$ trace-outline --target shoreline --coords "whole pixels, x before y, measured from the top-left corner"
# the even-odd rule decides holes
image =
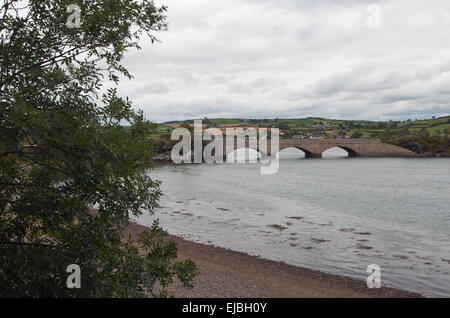
[[[355,157],[358,158],[402,158],[421,159],[432,159],[443,158],[450,159],[450,154],[445,153],[441,154],[422,153],[420,154],[416,154],[416,156],[414,157]],[[164,154],[158,154],[152,158],[153,162],[155,165],[168,164],[174,164],[170,155]],[[322,159],[320,158],[306,158],[309,159]]]
[[[194,288],[190,290],[182,288],[180,283],[176,281],[169,289],[169,293],[177,298],[419,298],[424,297],[417,293],[385,287],[378,289],[369,289],[364,281],[342,276],[325,273],[318,271],[274,261],[219,247],[192,242],[177,236],[169,235],[169,239],[177,243],[179,260],[190,258],[196,263],[200,274],[194,281]],[[131,221],[129,225],[124,230],[124,238],[131,234],[132,238],[137,238],[138,234],[148,228]]]

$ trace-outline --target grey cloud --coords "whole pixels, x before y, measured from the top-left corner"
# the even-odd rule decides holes
[[[157,94],[166,94],[170,91],[169,87],[166,83],[162,82],[145,82],[147,83],[142,83],[139,87],[135,88],[132,92],[132,94],[136,96],[136,95]]]
[[[327,0],[194,0],[190,1],[170,0],[157,0],[168,5],[169,30],[158,34],[161,42],[153,45],[148,41],[142,41],[143,50],[131,52],[124,64],[135,77],[133,81],[121,83],[120,93],[131,97],[135,106],[144,110],[149,119],[163,121],[199,117],[295,117],[314,116],[381,120],[389,117],[404,118],[427,116],[436,110],[436,115],[450,113],[450,41],[450,18],[450,4],[440,0],[395,0],[377,1],[382,10],[382,29],[370,30],[365,26],[366,6],[374,1],[354,0],[331,1]]]
[[[258,79],[249,81],[237,81],[229,85],[228,91],[231,93],[244,94],[263,93],[278,83],[274,80],[265,78]]]

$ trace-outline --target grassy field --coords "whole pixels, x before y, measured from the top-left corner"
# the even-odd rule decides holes
[[[413,133],[417,133],[426,130],[431,136],[448,134],[450,131],[450,115],[445,117],[435,118],[427,120],[409,121],[391,121],[380,122],[360,120],[339,120],[313,117],[296,119],[249,119],[223,118],[203,119],[203,123],[210,127],[219,127],[232,124],[246,127],[250,126],[257,127],[280,128],[282,132],[290,134],[315,133],[321,132],[328,135],[338,133],[351,134],[355,132],[360,132],[365,136],[380,136],[386,134],[387,131],[406,130]],[[180,125],[184,123],[193,124],[194,120],[189,120],[168,122],[159,124],[159,130],[154,134],[168,134],[173,128],[166,124],[176,124]]]

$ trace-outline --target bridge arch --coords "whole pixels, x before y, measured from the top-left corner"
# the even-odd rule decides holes
[[[305,151],[295,147],[285,147],[277,152],[276,154],[276,158],[283,160],[284,159],[294,160],[298,159],[302,159],[306,158],[306,154]]]
[[[314,154],[309,150],[303,147],[297,146],[287,146],[285,147],[280,147],[279,152],[277,154],[279,157],[280,152],[287,149],[297,149],[301,151],[305,154],[305,158],[310,158],[314,157]]]
[[[357,157],[359,156],[358,152],[350,147],[347,146],[337,145],[328,148],[321,152],[322,157],[324,153],[330,150],[338,148],[344,150],[348,155],[348,157]]]

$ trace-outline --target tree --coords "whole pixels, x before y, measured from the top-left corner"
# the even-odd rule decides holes
[[[425,129],[426,128],[422,128],[419,132],[419,135],[427,137],[431,135],[430,134],[429,130]]]
[[[351,134],[351,138],[361,138],[363,137],[363,133],[359,131],[356,131]]]
[[[423,146],[422,146],[420,141],[421,140],[416,137],[412,136],[402,136],[391,140],[393,141],[389,142],[400,147],[405,148],[417,153],[422,153],[423,151]]]
[[[281,123],[282,124],[278,124],[276,127],[281,130],[289,130],[290,128],[291,127],[287,124]]]
[[[133,110],[130,99],[118,97],[116,87],[102,93],[102,84],[106,79],[118,85],[120,75],[132,77],[120,63],[125,52],[133,48],[139,48],[138,41],[142,35],[147,35],[152,42],[156,40],[153,33],[165,28],[165,7],[158,7],[148,0],[68,0],[31,0],[25,2],[18,0],[4,0],[0,13],[0,275],[0,296],[59,297],[166,296],[168,287],[176,276],[188,287],[196,273],[195,265],[189,260],[177,262],[177,249],[175,244],[167,240],[167,233],[155,222],[151,230],[142,234],[136,242],[130,238],[124,242],[120,232],[128,223],[129,215],[138,216],[145,211],[154,211],[160,195],[159,183],[142,172],[151,167],[151,149],[146,138],[154,127],[144,117],[142,112]],[[78,264],[81,270],[81,289],[68,289],[66,267],[71,264]],[[81,9],[81,23],[78,28],[66,23],[73,8],[73,2]]]
[[[203,123],[208,126],[211,126],[212,125],[210,120],[205,116],[203,120]]]

